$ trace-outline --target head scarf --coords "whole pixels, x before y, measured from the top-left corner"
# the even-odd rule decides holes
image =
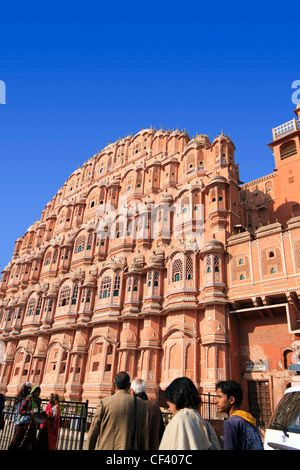
[[[55,402],[56,408],[56,421],[60,422],[59,421],[60,417],[60,410],[59,399],[59,395],[57,394],[53,394],[53,398]]]
[[[33,387],[29,395],[29,396],[31,399],[31,409],[33,409],[37,408],[39,411],[40,400],[37,401],[33,396],[34,391],[38,389],[41,390],[39,386],[34,386],[36,387]],[[36,426],[37,426],[36,417],[34,414],[33,419],[34,421]]]

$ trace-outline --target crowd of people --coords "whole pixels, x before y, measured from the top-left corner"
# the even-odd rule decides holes
[[[114,376],[114,393],[100,400],[89,430],[84,450],[166,450],[170,451],[183,450],[263,450],[263,445],[255,420],[251,414],[240,409],[243,397],[241,385],[232,380],[221,381],[216,384],[216,405],[219,411],[227,414],[229,418],[224,421],[224,434],[222,438],[218,437],[212,425],[199,414],[200,396],[193,382],[187,377],[176,378],[165,390],[166,401],[173,416],[169,423],[165,426],[160,407],[149,399],[146,392],[146,382],[140,378],[135,378],[131,384],[129,375],[122,370]],[[37,386],[32,388],[30,383],[25,383],[15,402],[15,431],[8,450],[56,450],[60,418],[60,406],[58,394],[51,394],[47,406],[42,411],[40,397],[41,389]]]
[[[60,418],[60,411],[59,398],[57,394],[50,393],[49,402],[43,411],[41,408],[41,401],[40,396],[41,390],[39,386],[32,387],[28,382],[23,385],[18,396],[15,401],[14,414],[14,424],[15,428],[13,438],[7,450],[56,450]]]
[[[85,445],[86,450],[177,450],[236,450],[262,450],[263,446],[255,420],[251,415],[240,410],[243,395],[240,384],[234,381],[228,381],[218,382],[216,386],[217,398],[217,406],[219,411],[227,413],[229,417],[224,424],[224,445],[221,446],[220,441],[212,425],[199,414],[200,396],[193,382],[187,377],[176,378],[165,390],[165,398],[173,416],[166,428],[162,424],[161,413],[158,406],[147,399],[145,381],[136,378],[130,385],[130,376],[125,372],[119,372],[114,379],[115,393],[111,396],[101,399],[97,408]]]

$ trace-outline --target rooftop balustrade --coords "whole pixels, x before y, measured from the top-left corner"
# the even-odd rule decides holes
[[[295,118],[283,124],[272,129],[273,136],[273,140],[276,140],[287,134],[291,133],[300,129],[300,121],[297,121]]]

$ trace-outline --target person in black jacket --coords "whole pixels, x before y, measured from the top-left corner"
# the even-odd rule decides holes
[[[146,392],[146,383],[143,379],[139,378],[135,378],[131,384],[131,389],[134,395],[144,400],[148,408],[148,426],[149,446],[149,450],[158,450],[161,439],[165,428],[162,416],[161,410],[157,404],[148,399]]]

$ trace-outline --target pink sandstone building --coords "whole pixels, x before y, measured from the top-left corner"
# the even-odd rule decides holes
[[[0,366],[0,391],[14,397],[26,380],[42,388],[42,398],[55,391],[67,400],[88,400],[94,406],[100,397],[111,393],[113,378],[117,371],[126,370],[132,378],[139,376],[146,380],[150,397],[155,398],[158,388],[164,389],[175,377],[186,375],[191,378],[202,393],[214,392],[217,380],[232,378],[241,381],[251,410],[260,402],[260,414],[266,420],[283,392],[295,377],[289,366],[300,361],[300,194],[298,188],[300,173],[300,121],[295,118],[273,130],[273,139],[269,146],[275,158],[275,172],[246,184],[241,184],[233,140],[222,133],[211,142],[206,134],[190,138],[185,131],[148,128],[108,145],[74,172],[47,205],[41,215],[16,242],[12,259],[3,271],[0,286],[0,338],[4,351]]]

